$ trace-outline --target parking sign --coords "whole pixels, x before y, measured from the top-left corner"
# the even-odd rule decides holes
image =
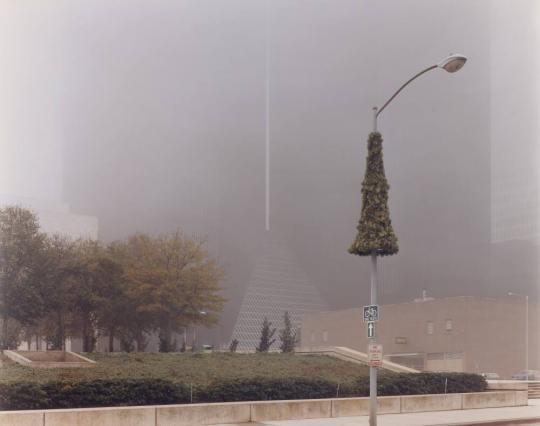
[[[381,344],[369,344],[368,347],[368,362],[370,366],[375,367],[381,367],[383,362],[383,348]]]

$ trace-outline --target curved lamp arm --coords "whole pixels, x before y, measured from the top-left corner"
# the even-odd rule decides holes
[[[381,113],[392,100],[409,84],[414,80],[423,74],[438,67],[436,64],[425,69],[418,73],[401,86],[385,103],[378,111],[376,114],[377,118]]]
[[[415,75],[402,85],[383,105],[379,110],[377,107],[373,107],[374,113],[374,131],[377,131],[377,118],[382,112],[401,91],[408,85],[417,78],[423,74],[434,69],[439,68],[445,69],[448,72],[453,73],[461,69],[467,60],[465,56],[458,54],[452,54],[445,58],[437,64],[429,67],[421,71]]]

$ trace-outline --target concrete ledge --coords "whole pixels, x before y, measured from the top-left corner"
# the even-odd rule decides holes
[[[348,398],[280,401],[266,401],[196,404],[130,407],[118,407],[27,411],[8,411],[0,412],[0,426],[164,426],[183,426],[257,422],[277,420],[293,420],[317,418],[342,417],[367,415],[369,411],[369,398]],[[522,406],[528,403],[526,389],[518,391],[498,391],[477,393],[421,395],[378,397],[378,413],[389,414],[483,408]]]
[[[500,380],[493,381],[489,380],[487,382],[488,384],[487,389],[490,390],[528,390],[528,383],[525,381]]]
[[[87,368],[96,366],[96,362],[88,358],[70,351],[22,351],[4,350],[3,354],[12,360],[22,365],[34,368]]]
[[[458,410],[462,408],[462,394],[429,394],[427,395],[419,395],[401,396],[401,412],[404,413],[418,412],[435,411],[441,411]]]
[[[526,391],[516,391],[515,394],[515,406],[527,406],[529,397],[528,394],[528,390],[524,390]]]
[[[369,398],[362,397],[358,398],[348,398],[332,399],[332,417],[344,417],[365,415],[369,415]],[[400,413],[401,405],[401,401],[400,396],[392,396],[388,397],[377,397],[378,407],[378,414],[395,414]]]
[[[251,407],[250,403],[237,402],[239,403],[194,404],[190,405],[178,405],[156,406],[156,419],[157,425],[161,426],[208,425],[223,423],[246,423],[251,421]]]
[[[55,410],[45,410],[45,420],[43,425],[50,426],[151,426],[155,426],[156,408],[151,406],[144,406],[142,407],[117,407],[97,408],[77,409]]]
[[[402,406],[402,401],[400,396],[390,396],[386,397],[378,397],[378,412],[381,414],[394,414],[402,412],[401,410]]]
[[[332,399],[318,399],[316,400],[273,401],[255,402],[251,403],[251,421],[287,420],[318,418],[327,418],[331,417],[332,409]]]
[[[44,426],[44,411],[15,411],[13,412],[0,412],[0,426],[11,426],[15,425],[20,426]]]
[[[494,391],[492,392],[475,393],[467,394],[462,394],[463,405],[463,409],[486,408],[516,406],[516,391]]]

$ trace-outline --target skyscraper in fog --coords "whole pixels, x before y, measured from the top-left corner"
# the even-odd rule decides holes
[[[540,5],[535,0],[525,0],[517,7],[513,2],[497,0],[490,3],[491,19],[490,83],[491,175],[491,242],[498,243],[514,240],[526,240],[537,244],[540,235],[538,198],[540,193],[538,166],[540,159],[538,141],[540,134],[539,120],[540,94],[540,60],[535,53],[540,49]]]

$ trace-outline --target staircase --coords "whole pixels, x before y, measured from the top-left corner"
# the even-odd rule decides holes
[[[528,398],[531,399],[540,399],[540,381],[529,381],[528,384]]]
[[[300,348],[295,351],[295,354],[300,355],[314,355],[314,354],[331,356],[340,359],[365,365],[368,365],[368,358],[366,354],[346,347],[316,347],[312,348]],[[396,363],[385,360],[383,360],[382,368],[395,372],[402,373],[418,373],[419,371]]]

